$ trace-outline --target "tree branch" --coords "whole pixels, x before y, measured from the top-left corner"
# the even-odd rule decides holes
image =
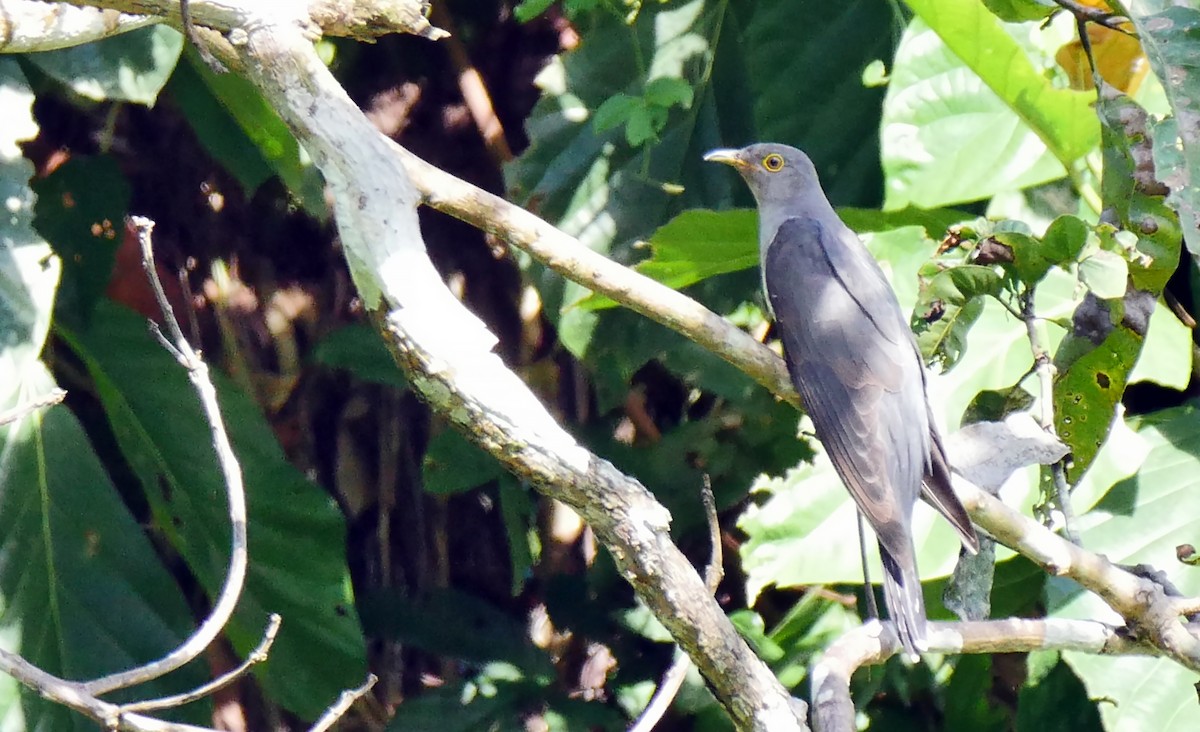
[[[238,47],[250,78],[262,90],[316,161],[329,185],[343,247],[364,305],[375,317],[416,391],[471,439],[546,494],[570,503],[590,524],[641,598],[693,659],[742,730],[803,730],[804,703],[792,699],[732,626],[688,561],[669,540],[669,514],[642,485],[580,446],[492,350],[496,338],[448,291],[425,252],[415,212],[421,197],[411,183],[398,148],[377,132],[320,61],[301,27],[260,6],[263,14],[247,22],[245,43]],[[720,325],[722,319],[695,305]],[[677,300],[692,301],[668,290]]]
[[[928,628],[928,652],[947,654],[1021,652],[1050,649],[1059,650],[1074,650],[1097,654],[1153,653],[1153,649],[1130,642],[1111,627],[1097,621],[1051,619],[1035,620],[1012,618],[1004,620],[953,622],[930,622]],[[850,681],[854,671],[863,666],[882,663],[902,648],[890,626],[871,622],[841,636],[828,647],[812,671],[813,727],[818,732],[852,732],[855,728],[855,711],[850,692]]]
[[[40,0],[0,0],[0,53],[11,53],[54,50],[103,39],[151,25],[167,22],[179,30],[185,26],[179,0],[66,0],[57,3]],[[444,37],[446,33],[430,24],[426,17],[428,3],[418,0],[294,0],[278,2],[272,4],[289,7],[295,17],[325,35],[350,37],[368,41],[392,33],[410,33],[434,40]],[[188,0],[187,15],[197,29],[211,29],[217,32],[206,37],[213,38],[245,25],[250,16],[236,0]]]

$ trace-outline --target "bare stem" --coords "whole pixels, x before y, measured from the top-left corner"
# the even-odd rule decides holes
[[[1030,284],[1020,298],[1021,306],[1020,317],[1025,324],[1034,362],[1034,368],[1039,384],[1040,426],[1051,435],[1057,437],[1055,422],[1053,394],[1054,367],[1037,326],[1037,319],[1034,309],[1036,286]],[[1072,543],[1079,544],[1080,540],[1075,527],[1076,523],[1070,496],[1071,489],[1066,479],[1064,458],[1049,466],[1053,482],[1055,501],[1063,516],[1063,532]]]
[[[231,553],[229,567],[221,593],[210,614],[188,639],[168,655],[151,663],[84,683],[80,689],[90,695],[98,695],[158,678],[183,666],[205,650],[229,621],[243,589],[248,563],[247,540],[246,499],[241,470],[227,435],[217,399],[216,391],[208,375],[207,367],[185,338],[159,279],[153,257],[152,238],[154,222],[144,217],[131,217],[130,221],[136,229],[143,255],[143,266],[164,316],[164,321],[171,340],[158,336],[186,369],[208,419],[216,457],[225,481],[231,532]]]

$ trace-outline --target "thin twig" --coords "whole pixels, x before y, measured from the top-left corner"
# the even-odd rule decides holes
[[[242,676],[254,665],[266,661],[281,624],[281,616],[273,613],[269,617],[268,624],[258,645],[237,667],[206,683],[190,691],[163,698],[125,704],[120,707],[122,714],[157,710],[182,706],[210,695],[227,686]]]
[[[628,732],[648,732],[655,727],[669,708],[686,678],[688,672],[692,665],[688,656],[677,648],[672,663],[663,677],[656,691],[639,717],[629,728]],[[704,474],[701,495],[708,525],[711,550],[710,559],[704,574],[706,587],[711,594],[715,594],[723,576],[723,558],[720,526],[709,476]]]
[[[214,72],[220,74],[228,72],[226,68],[212,53],[200,38],[190,12],[190,0],[179,0],[181,21],[181,25],[185,36],[190,40],[204,62]]]
[[[0,426],[7,425],[16,421],[35,411],[61,403],[67,394],[65,390],[55,388],[46,394],[7,410],[0,412]]]
[[[1058,6],[1075,16],[1078,23],[1082,24],[1089,22],[1135,37],[1137,36],[1122,26],[1130,20],[1119,14],[1096,7],[1085,5],[1075,0],[1053,0]]]
[[[1038,378],[1040,395],[1039,402],[1040,412],[1039,423],[1043,430],[1057,438],[1055,422],[1053,396],[1053,375],[1054,368],[1037,326],[1037,318],[1034,311],[1036,285],[1029,285],[1021,297],[1021,308],[1020,317],[1025,324],[1034,362],[1034,370]],[[1076,523],[1070,497],[1071,489],[1066,479],[1064,458],[1049,466],[1053,483],[1055,500],[1063,517],[1063,533],[1073,544],[1080,544],[1080,539],[1075,527]]]
[[[246,505],[245,492],[241,470],[225,429],[214,386],[209,378],[207,367],[187,341],[174,314],[158,276],[153,256],[152,237],[154,222],[147,218],[134,216],[129,219],[137,232],[143,255],[143,266],[164,316],[164,322],[171,340],[158,333],[159,337],[186,369],[208,419],[216,457],[225,481],[231,530],[231,554],[229,568],[220,596],[206,619],[179,647],[166,656],[149,664],[84,683],[80,689],[88,694],[98,695],[148,681],[157,678],[183,666],[204,651],[227,624],[242,593],[248,563]]]
[[[378,679],[374,674],[369,674],[364,684],[356,688],[343,691],[333,705],[331,705],[317,722],[310,728],[309,732],[326,732],[347,712],[354,702],[365,695],[376,683]]]

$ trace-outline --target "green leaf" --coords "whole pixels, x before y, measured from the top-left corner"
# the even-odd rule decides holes
[[[637,271],[676,290],[717,275],[758,266],[757,213],[747,210],[720,212],[701,210],[684,211],[657,230],[649,240],[653,256],[634,267]],[[593,295],[577,304],[592,309],[615,306],[614,302],[604,296]]]
[[[1200,57],[1196,50],[1200,40],[1200,9],[1192,5],[1153,0],[1131,4],[1129,13],[1154,73],[1161,83],[1174,114],[1173,118],[1155,129],[1154,157],[1159,179],[1171,188],[1169,202],[1178,209],[1188,247],[1193,254],[1200,253],[1200,166]]]
[[[668,77],[660,77],[651,81],[645,88],[644,97],[649,104],[665,108],[677,106],[687,109],[692,105],[694,98],[694,90],[686,81],[680,78]]]
[[[945,723],[947,729],[974,730],[981,732],[1006,732],[1011,729],[1008,710],[998,704],[992,692],[994,681],[993,657],[985,655],[962,656],[954,666],[953,674],[945,689],[946,696]]]
[[[995,15],[1002,20],[1008,22],[1022,22],[1034,20],[1042,20],[1059,8],[1056,4],[1048,0],[983,0],[986,7]]]
[[[1148,563],[1163,573],[1187,597],[1200,593],[1200,574],[1176,561],[1176,545],[1195,540],[1191,530],[1200,514],[1200,492],[1195,491],[1195,476],[1200,474],[1200,462],[1193,447],[1200,441],[1200,414],[1193,406],[1162,411],[1140,422],[1137,433],[1149,443],[1151,450],[1138,474],[1116,484],[1093,510],[1078,519],[1083,544],[1120,565]],[[1082,680],[1090,697],[1111,700],[1098,706],[1106,729],[1110,732],[1134,732],[1149,729],[1178,732],[1200,727],[1200,707],[1196,706],[1195,674],[1168,659],[1131,656],[1102,656],[1080,653],[1063,653],[1063,657]],[[1047,602],[1053,617],[1116,620],[1111,610],[1098,598],[1069,580],[1051,579]]]
[[[1053,220],[1042,237],[1042,249],[1044,257],[1056,266],[1075,261],[1088,241],[1089,225],[1076,216],[1068,215],[1062,215]]]
[[[310,215],[322,221],[327,220],[329,213],[325,203],[323,178],[279,116],[249,81],[235,74],[216,74],[189,48],[186,63],[180,64],[170,85],[171,96],[179,103],[202,145],[237,178],[249,197],[271,174],[276,175]]]
[[[1024,49],[977,0],[923,0],[910,4],[920,17],[913,19],[898,48],[884,106],[881,137],[883,164],[887,179],[885,208],[899,208],[910,205],[930,207],[988,198],[1000,192],[1028,187],[1064,176],[1064,166],[1095,147],[1099,136],[1088,94],[1055,88],[1032,64]],[[970,156],[957,155],[957,151],[971,150]]]
[[[33,187],[38,196],[35,225],[51,244],[63,264],[63,280],[57,305],[59,313],[80,322],[85,322],[96,302],[104,293],[110,281],[117,250],[125,236],[125,220],[131,196],[128,182],[113,157],[102,155],[94,157],[73,157],[48,176],[34,182]]]
[[[168,26],[159,24],[89,43],[59,50],[28,54],[25,58],[32,64],[80,96],[96,101],[125,101],[153,106],[176,66],[183,46],[182,35]]]
[[[499,477],[499,498],[501,514],[505,529],[511,570],[510,594],[517,598],[531,574],[539,552],[538,536],[533,529],[537,509],[530,490],[507,472]]]
[[[0,88],[5,92],[5,113],[0,115],[0,199],[5,202],[5,215],[0,217],[0,241],[3,245],[0,261],[0,333],[4,333],[3,347],[4,361],[19,371],[37,362],[49,330],[52,308],[61,271],[61,263],[33,227],[35,197],[28,184],[34,173],[33,165],[22,156],[19,143],[37,136],[38,130],[32,112],[34,97],[17,62],[0,56]],[[17,403],[38,395],[19,393],[20,381],[0,378],[0,399],[7,403]]]
[[[909,0],[908,5],[943,41],[1042,141],[1060,163],[1067,164],[1090,152],[1099,142],[1099,127],[1091,108],[1094,94],[1059,88],[1032,61],[1024,48],[984,6],[975,0]],[[1031,26],[1019,26],[1027,32]]]
[[[956,364],[965,351],[969,330],[983,312],[983,297],[999,295],[1002,285],[1002,278],[992,267],[960,264],[941,271],[922,285],[914,319],[914,331],[923,357],[928,361],[937,361],[942,370],[948,370]]]
[[[853,609],[831,599],[822,593],[809,591],[801,597],[775,626],[764,640],[755,646],[758,651],[762,644],[779,649],[778,658],[763,657],[771,664],[772,669],[783,684],[788,688],[796,688],[807,676],[815,657],[824,651],[835,640],[859,625],[859,620]]]
[[[492,456],[466,440],[453,429],[446,429],[431,440],[422,462],[422,478],[425,491],[437,495],[445,495],[469,490],[496,479],[505,473],[504,468]]]
[[[665,122],[664,116],[659,114],[659,109],[639,104],[631,109],[625,128],[625,137],[631,147],[639,147],[648,141],[657,140],[659,132]]]
[[[1060,438],[1072,449],[1072,462],[1068,468],[1068,477],[1073,481],[1085,472],[1106,438],[1116,413],[1116,406],[1123,395],[1130,373],[1140,354],[1155,304],[1152,295],[1131,289],[1125,297],[1105,300],[1090,295],[1075,311],[1072,330],[1055,353],[1054,399],[1056,427]]]
[[[1120,231],[1104,224],[1096,228],[1103,247],[1121,253],[1130,261],[1130,275],[1134,287],[1158,296],[1178,266],[1182,235],[1179,216],[1167,206],[1162,196],[1164,192],[1149,165],[1153,145],[1147,112],[1125,95],[1106,95],[1099,96],[1097,105],[1102,121],[1104,174],[1101,191],[1104,208],[1115,214]],[[1137,238],[1131,252],[1126,239]]]
[[[624,93],[619,93],[606,100],[595,112],[592,119],[593,128],[598,132],[605,132],[626,123],[633,114],[634,110],[644,105],[642,100]]]
[[[1098,250],[1082,260],[1079,266],[1079,275],[1082,282],[1099,298],[1110,299],[1122,297],[1126,293],[1129,269],[1125,259],[1114,253],[1104,250]]]
[[[312,357],[315,362],[330,368],[347,370],[360,380],[401,389],[407,388],[407,379],[393,358],[376,327],[369,323],[355,323],[330,332],[314,347]]]
[[[343,517],[328,495],[288,462],[258,408],[219,374],[213,373],[224,420],[247,485],[250,568],[245,591],[227,632],[239,652],[246,653],[258,642],[269,612],[281,613],[284,622],[266,665],[257,668],[271,696],[299,716],[315,719],[343,689],[360,684],[365,674],[365,650],[349,588]],[[226,575],[230,530],[224,499],[224,483],[212,448],[209,427],[183,369],[149,336],[143,318],[102,300],[87,331],[56,330],[87,369],[125,459],[142,484],[158,528],[186,560],[189,568],[212,596]]]
[[[0,428],[0,587],[5,613],[3,647],[50,673],[72,679],[91,679],[147,663],[175,649],[191,632],[194,622],[188,605],[135,518],[130,515],[73,414],[60,405]],[[21,698],[28,728],[94,730],[94,725],[54,702],[29,693]],[[152,698],[193,688],[208,678],[208,667],[201,658],[170,677],[137,688],[137,698]],[[5,357],[8,366],[0,376],[4,383],[20,383],[26,397],[47,393],[56,385],[42,364],[28,364],[18,372]],[[196,725],[209,716],[203,708],[189,708],[183,716]],[[0,409],[15,407],[19,401],[9,398],[0,403]],[[127,690],[119,698],[136,698]]]
[[[526,23],[544,13],[554,2],[554,0],[522,0],[513,10],[513,14],[519,22]]]
[[[1182,391],[1186,389],[1191,377],[1193,354],[1191,330],[1180,321],[1171,310],[1160,303],[1154,309],[1140,356],[1129,378],[1129,384],[1147,380],[1165,387]]]
[[[825,191],[836,205],[874,206],[878,204],[881,173],[878,147],[880,106],[884,90],[863,86],[862,71],[874,60],[893,57],[895,26],[900,21],[900,9],[883,4],[858,2],[822,2],[805,4],[800,17],[795,3],[788,0],[768,0],[733,6],[739,11],[729,21],[740,20],[741,32],[724,36],[718,50],[721,60],[740,71],[723,78],[715,89],[722,112],[721,137],[709,145],[771,141],[786,142],[804,150],[816,165]],[[797,80],[803,80],[803,94],[797,94]]]

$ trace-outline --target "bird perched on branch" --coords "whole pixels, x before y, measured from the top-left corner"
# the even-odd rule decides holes
[[[912,331],[880,267],[856,235],[840,220],[821,188],[812,161],[800,150],[779,144],[755,144],[738,150],[722,149],[709,152],[704,159],[733,166],[747,183],[758,203],[760,262],[767,299],[782,341],[789,374],[836,471],[877,536],[884,570],[884,597],[902,645],[910,656],[925,648],[926,618],[911,528],[913,507],[920,494],[954,526],[968,552],[978,551],[978,537],[951,487],[949,465],[928,405],[923,364]]]

